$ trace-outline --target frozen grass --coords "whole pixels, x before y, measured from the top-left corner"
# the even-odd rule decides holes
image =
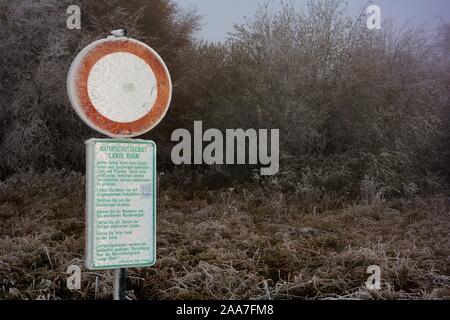
[[[240,187],[220,191],[198,192],[169,189],[160,190],[158,208],[158,264],[154,267],[130,271],[128,298],[133,299],[412,299],[450,299],[450,201],[449,196],[441,195],[425,199],[397,200],[377,205],[341,204],[333,208],[327,207],[320,202],[313,206],[305,204],[304,199],[280,193],[271,193],[255,187]],[[112,276],[111,272],[89,272],[83,268],[82,290],[74,293],[66,288],[66,268],[72,264],[84,266],[84,176],[69,172],[53,172],[42,175],[19,175],[0,184],[0,299],[111,299]],[[382,268],[383,288],[377,292],[365,290],[366,268],[374,263]]]

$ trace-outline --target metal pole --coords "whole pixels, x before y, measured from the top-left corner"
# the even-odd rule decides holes
[[[126,300],[126,269],[115,269],[114,272],[113,294],[114,301],[115,300]]]

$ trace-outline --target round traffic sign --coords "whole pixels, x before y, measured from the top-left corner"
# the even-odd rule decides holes
[[[172,93],[172,85],[170,75],[166,66],[162,59],[152,48],[137,40],[121,36],[109,36],[111,37],[94,42],[82,50],[77,56],[70,67],[67,84],[70,102],[77,113],[85,123],[98,132],[114,138],[127,138],[139,136],[153,129],[164,117],[169,107]]]

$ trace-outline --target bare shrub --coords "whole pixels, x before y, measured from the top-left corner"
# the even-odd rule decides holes
[[[344,1],[328,0],[323,1],[309,1],[307,6],[300,10],[287,3],[279,12],[273,13],[266,7],[262,6],[256,16],[242,25],[238,25],[225,44],[213,45],[200,43],[189,72],[193,79],[189,89],[192,94],[185,105],[196,118],[202,118],[210,127],[280,128],[284,170],[297,172],[297,182],[301,182],[305,172],[314,172],[315,184],[328,190],[358,195],[360,183],[367,174],[386,186],[386,195],[400,195],[404,184],[415,183],[422,191],[431,190],[443,182],[443,174],[447,169],[445,144],[448,138],[448,76],[441,72],[450,65],[443,59],[440,45],[444,42],[429,37],[426,31],[418,29],[397,30],[387,22],[382,31],[367,30],[364,17],[351,17],[346,14]]]

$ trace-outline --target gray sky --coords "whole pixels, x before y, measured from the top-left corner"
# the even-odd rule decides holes
[[[174,0],[183,8],[188,8],[193,5],[198,8],[199,12],[203,17],[203,27],[198,37],[211,41],[221,41],[225,40],[227,33],[233,31],[233,24],[244,22],[244,17],[253,17],[260,3],[265,3],[265,0]],[[450,22],[450,0],[373,0],[373,3],[381,7],[383,19],[394,18],[397,26],[403,26],[406,22],[410,20],[410,25],[415,26],[423,24],[430,28],[438,24],[439,18],[443,18],[445,21]],[[349,6],[349,12],[356,15],[360,13],[369,0],[348,0]],[[270,7],[274,10],[280,7],[280,0],[274,0]],[[300,5],[306,2],[305,0],[293,0]]]

